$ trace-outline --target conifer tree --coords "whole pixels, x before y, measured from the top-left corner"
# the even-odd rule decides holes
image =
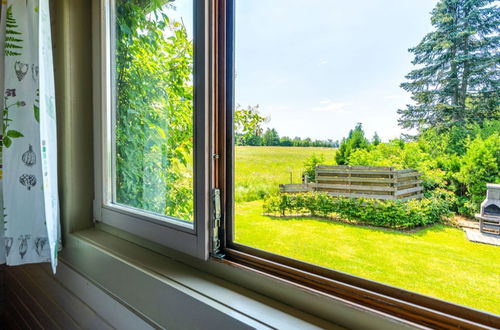
[[[381,142],[381,140],[377,132],[375,132],[373,137],[372,140],[372,145],[376,146],[380,144]]]
[[[370,144],[366,137],[361,123],[358,123],[352,131],[351,129],[347,138],[348,139],[343,139],[337,152],[335,155],[335,158],[338,165],[347,165],[349,161],[349,157],[354,150],[359,149],[368,149]]]
[[[433,127],[444,129],[469,122],[481,123],[485,120],[500,118],[499,100],[500,92],[500,75],[499,71],[500,61],[499,47],[500,43],[500,9],[496,0],[440,0],[431,13],[431,20],[434,30],[426,35],[417,46],[408,50],[415,55],[412,63],[416,68],[406,76],[407,81],[401,84],[402,88],[411,93],[414,104],[397,111],[400,115],[399,124],[404,128],[421,128]]]

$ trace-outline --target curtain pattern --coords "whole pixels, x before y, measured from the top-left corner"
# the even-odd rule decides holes
[[[4,92],[1,99],[3,105],[2,128],[2,142],[0,164],[0,212],[0,220],[4,225],[0,227],[0,237],[4,242],[5,249],[0,248],[0,262],[5,262],[9,265],[43,262],[50,262],[55,273],[60,238],[59,215],[59,204],[57,192],[57,158],[56,135],[55,100],[50,23],[48,0],[2,0],[0,40],[0,54],[5,54],[0,60],[0,87]]]

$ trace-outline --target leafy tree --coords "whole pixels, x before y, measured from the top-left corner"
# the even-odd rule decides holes
[[[368,149],[369,145],[369,141],[366,139],[364,131],[361,123],[358,123],[353,130],[350,131],[347,139],[343,139],[337,152],[335,156],[338,165],[346,165],[349,161],[349,157],[354,150],[359,149]]]
[[[297,147],[295,146],[301,146],[302,142],[302,141],[300,137],[294,137],[292,141],[293,145],[293,146]]]
[[[376,146],[380,144],[381,142],[381,140],[377,132],[375,132],[373,137],[372,140],[372,145]]]
[[[426,35],[417,46],[409,50],[414,56],[412,63],[417,67],[406,76],[408,81],[401,84],[402,88],[411,93],[414,104],[397,111],[400,115],[399,124],[405,128],[423,128],[434,127],[442,130],[454,125],[470,122],[480,123],[488,119],[500,118],[499,98],[500,94],[499,70],[500,56],[498,51],[500,43],[499,27],[500,23],[500,11],[495,0],[440,0],[432,12],[431,21],[435,29]]]
[[[234,127],[236,134],[236,145],[262,145],[262,135],[263,131],[262,124],[269,120],[269,119],[259,114],[259,105],[253,106],[248,106],[247,108],[243,109],[238,105],[235,111],[234,116]]]
[[[382,166],[392,166],[398,169],[415,169],[422,173],[423,185],[426,191],[426,195],[438,188],[443,188],[451,192],[458,198],[455,210],[464,215],[470,216],[477,212],[480,203],[485,197],[486,183],[500,183],[500,120],[484,122],[482,126],[477,124],[471,124],[463,126],[456,126],[444,132],[439,132],[435,129],[428,129],[421,133],[416,141],[407,142],[397,139],[365,149],[358,149],[352,152],[349,157],[349,165]]]
[[[288,136],[285,136],[280,138],[280,145],[283,146],[293,146],[293,142],[292,141]]]
[[[262,145],[269,146],[279,146],[280,144],[280,138],[275,128],[270,129],[268,128],[264,134],[262,138]]]
[[[116,202],[139,208],[192,221],[193,212],[192,163],[191,159],[193,143],[193,94],[192,81],[193,59],[193,43],[188,37],[183,23],[172,19],[167,16],[165,9],[171,5],[160,0],[118,0],[116,6],[116,79],[117,99],[115,143],[116,143]]]
[[[467,196],[471,199],[466,205],[467,213],[472,214],[478,210],[479,205],[485,196],[487,183],[500,183],[500,134],[496,133],[485,139],[478,135],[474,140],[470,140],[467,144],[467,151],[462,159],[460,172],[458,176],[459,180],[464,183],[467,189]]]
[[[250,135],[244,136],[241,142],[241,145],[256,146],[262,146],[262,136],[254,134]]]
[[[302,146],[307,147],[308,147],[312,146],[312,142],[311,138],[305,138],[307,139],[303,139],[302,142]]]

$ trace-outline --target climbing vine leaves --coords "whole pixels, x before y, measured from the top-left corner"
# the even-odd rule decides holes
[[[171,4],[162,5],[160,1],[154,1],[146,6],[142,1],[128,1],[122,0],[117,2],[116,41],[116,123],[115,131],[116,156],[116,199],[119,203],[153,212],[191,221],[193,216],[193,186],[192,163],[193,135],[193,90],[192,83],[193,61],[193,44],[182,21],[173,19],[166,14],[174,10]]]

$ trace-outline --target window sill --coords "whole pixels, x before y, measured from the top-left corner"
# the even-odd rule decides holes
[[[214,261],[203,262],[194,260],[177,252],[169,254],[162,251],[158,253],[102,230],[96,229],[88,229],[68,235],[65,248],[61,256],[64,261],[111,294],[120,302],[156,326],[172,328],[289,328],[341,328],[337,324],[350,328],[369,328],[399,329],[412,326],[407,323],[344,301],[317,295],[256,273],[234,267]],[[243,287],[255,288],[258,285],[258,290],[252,291]]]

